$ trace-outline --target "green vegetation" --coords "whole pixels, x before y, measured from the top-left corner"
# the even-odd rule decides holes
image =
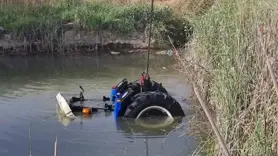
[[[231,155],[238,155],[242,156],[249,155],[277,155],[278,129],[277,118],[278,108],[277,104],[278,100],[277,94],[273,88],[274,84],[271,80],[269,71],[266,65],[266,57],[270,58],[272,67],[274,70],[274,75],[277,76],[277,67],[278,31],[277,27],[278,17],[278,3],[274,0],[215,0],[213,7],[204,14],[199,16],[194,16],[192,20],[194,27],[194,39],[191,44],[190,56],[194,63],[189,75],[194,81],[202,92],[202,95],[208,105],[222,136],[230,151]],[[221,155],[222,151],[211,129],[199,133],[206,136],[202,141],[200,147],[205,146],[205,155]],[[192,67],[191,63],[188,67]],[[205,121],[206,125],[209,122]]]
[[[106,31],[113,32],[114,35],[123,36],[127,36],[137,31],[143,34],[148,27],[149,20],[150,4],[140,4],[138,3],[125,5],[101,2],[90,2],[79,0],[59,0],[54,2],[43,3],[38,5],[33,5],[25,3],[21,3],[1,4],[0,15],[0,26],[4,27],[4,29],[12,33],[17,38],[22,38],[23,36],[32,36],[33,40],[40,38],[39,40],[44,40],[55,43],[59,42],[62,32],[62,25],[66,23],[71,22],[77,25],[79,30],[88,31]],[[181,39],[185,40],[180,37],[180,31],[183,31],[183,18],[175,17],[171,9],[167,7],[155,7],[154,16],[155,35],[161,39],[166,38],[166,35],[177,36]]]
[[[171,9],[166,7],[156,7],[154,16],[155,36],[161,36],[165,38],[168,34],[172,37],[179,38],[184,36],[178,35],[188,23],[172,12],[177,12],[181,15],[180,10],[187,7],[191,8],[186,11],[190,16],[194,29],[193,39],[189,45],[190,49],[186,54],[186,63],[193,62],[186,67],[189,79],[202,91],[202,97],[208,105],[222,136],[230,151],[231,155],[238,155],[242,156],[249,155],[273,155],[277,153],[278,131],[277,120],[278,108],[277,104],[278,100],[277,94],[273,88],[274,84],[270,77],[270,73],[266,63],[266,58],[270,58],[272,67],[277,73],[278,65],[277,55],[278,43],[278,31],[277,27],[278,17],[278,4],[276,0],[202,0],[198,1],[192,0],[175,0],[184,3],[176,3]],[[80,0],[60,0],[53,3],[47,3],[36,5],[14,4],[10,5],[6,4],[0,6],[0,26],[20,36],[27,32],[39,31],[42,36],[59,36],[62,23],[72,22],[78,24],[81,30],[89,31],[93,30],[100,31],[105,30],[122,35],[127,35],[137,31],[146,31],[150,7],[149,3],[119,4],[111,2],[84,2]],[[200,146],[207,155],[220,155],[222,151],[201,110],[200,116],[196,117],[198,125],[194,122],[194,133],[199,132],[201,137]],[[200,123],[202,119],[204,121],[200,127]],[[191,15],[188,10],[193,11]]]
[[[82,28],[91,30],[100,29],[108,29],[113,30],[115,29],[120,32],[128,32],[132,31],[135,23],[141,20],[144,21],[145,19],[147,6],[132,6],[124,7],[116,6],[111,4],[97,3],[91,3],[75,1],[68,3],[68,1],[59,1],[53,4],[49,4],[47,3],[35,6],[30,6],[18,5],[14,4],[2,7],[0,14],[0,22],[2,26],[6,29],[11,30],[17,32],[22,32],[35,29],[42,27],[50,28],[54,29],[60,27],[61,22],[67,22],[67,21],[79,23]]]
[[[81,3],[69,5],[66,3],[61,3],[61,2],[53,5],[45,4],[34,7],[24,7],[15,5],[1,9],[1,22],[5,28],[15,31],[20,32],[25,31],[31,29],[42,27],[50,27],[55,28],[55,26],[59,26],[60,22],[67,21],[75,22],[80,24],[82,28],[92,30],[97,30],[101,29],[106,30],[116,30],[122,33],[129,33],[134,31],[134,25],[138,22],[147,23],[147,12],[149,8],[146,6],[116,6],[111,4],[97,3]],[[172,15],[169,10],[163,9],[155,11],[156,19],[163,19]]]

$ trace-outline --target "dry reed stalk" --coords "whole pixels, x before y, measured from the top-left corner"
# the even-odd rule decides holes
[[[261,44],[262,50],[264,54],[266,62],[271,78],[273,85],[278,99],[278,87],[275,76],[274,77],[274,72],[270,63],[269,58],[267,52],[265,48],[265,44],[264,46],[262,38],[262,33],[259,31],[259,39]],[[259,27],[257,25],[257,29],[259,30]]]
[[[54,145],[54,156],[57,156],[57,135],[56,138]]]
[[[276,38],[277,40],[277,34],[278,36],[277,29],[277,21],[276,21],[271,18],[270,17],[264,26],[263,29],[258,27],[258,21],[256,18],[257,26],[258,32],[258,41],[261,47],[268,71],[270,75],[270,80],[271,78],[272,85],[269,85],[274,87],[274,89],[276,96],[270,99],[276,99],[277,101],[278,95],[278,87],[275,76],[275,73],[272,66],[270,62],[270,56],[273,55],[273,51],[275,54],[275,47],[274,49],[271,45],[276,44],[270,41],[276,40],[274,39]],[[276,155],[278,155],[277,140],[278,142],[278,126],[276,126],[276,138],[276,142],[273,142],[272,140],[272,145],[271,149],[273,153],[274,152],[276,147]],[[277,114],[278,108],[278,106],[276,106],[276,118],[278,118],[278,112]],[[276,120],[274,116],[274,123],[278,124],[277,119]],[[272,126],[273,128],[271,129],[275,129],[274,126]],[[268,109],[269,111],[271,110],[269,109]],[[277,42],[276,45],[277,47]],[[271,90],[273,89],[272,87]],[[264,34],[264,38],[263,36]]]
[[[31,139],[31,124],[29,124],[29,156],[32,156],[32,152]]]
[[[225,143],[224,142],[223,138],[220,133],[213,119],[212,118],[212,117],[208,110],[207,106],[202,99],[197,88],[196,87],[194,83],[191,84],[193,84],[194,92],[198,99],[202,107],[205,112],[208,119],[212,127],[214,132],[217,137],[219,143],[223,150],[223,152],[224,152],[226,156],[230,156],[228,149]]]
[[[223,151],[226,156],[230,156],[229,150],[224,142],[224,140],[219,131],[213,119],[212,120],[212,116],[208,110],[208,109],[207,105],[206,105],[201,97],[201,96],[192,78],[191,80],[191,84],[193,85],[193,89],[196,96],[199,102],[207,117],[214,132],[217,137],[219,143]],[[178,61],[183,67],[183,68],[188,70],[187,66],[186,68],[185,60],[182,60],[177,51],[170,37],[168,36],[170,42],[175,52],[173,53],[176,55],[174,55]]]

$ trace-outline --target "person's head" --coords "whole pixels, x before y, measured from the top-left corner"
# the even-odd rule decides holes
[[[145,72],[142,72],[142,76],[146,75],[145,74]]]

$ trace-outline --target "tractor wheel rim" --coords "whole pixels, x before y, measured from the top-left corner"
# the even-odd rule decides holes
[[[136,119],[140,118],[140,116],[144,113],[149,110],[156,109],[154,110],[158,110],[162,112],[166,113],[169,118],[173,119],[173,117],[171,113],[166,109],[160,106],[150,106],[144,109],[137,115]]]

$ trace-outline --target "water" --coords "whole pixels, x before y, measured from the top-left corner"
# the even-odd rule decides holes
[[[0,107],[1,111],[0,116],[0,156],[29,156],[30,150],[31,149],[32,156],[51,156],[54,152],[54,143],[57,135],[58,140],[57,151],[58,156],[128,156],[156,156],[160,155],[169,156],[191,155],[196,145],[192,137],[184,135],[186,131],[186,118],[180,119],[176,119],[174,123],[165,127],[155,128],[150,128],[148,124],[154,126],[153,122],[144,120],[140,124],[133,121],[121,119],[116,122],[111,113],[101,111],[91,116],[80,116],[76,119],[71,121],[56,113],[56,104],[55,95],[60,91],[67,99],[74,95],[78,95],[80,90],[78,85],[82,85],[85,90],[84,97],[93,99],[92,103],[95,105],[103,106],[101,102],[103,94],[108,96],[112,85],[118,83],[121,79],[125,77],[129,80],[137,80],[145,67],[144,55],[138,54],[127,56],[106,56],[96,57],[92,56],[74,57],[16,57],[10,58],[4,57],[0,58]],[[151,78],[162,83],[167,89],[182,105],[186,113],[188,113],[186,106],[182,99],[187,97],[189,93],[189,88],[185,85],[183,77],[174,71],[161,69],[171,65],[172,59],[167,56],[151,56],[150,70]],[[158,120],[152,119],[157,123],[161,123],[165,120]]]

